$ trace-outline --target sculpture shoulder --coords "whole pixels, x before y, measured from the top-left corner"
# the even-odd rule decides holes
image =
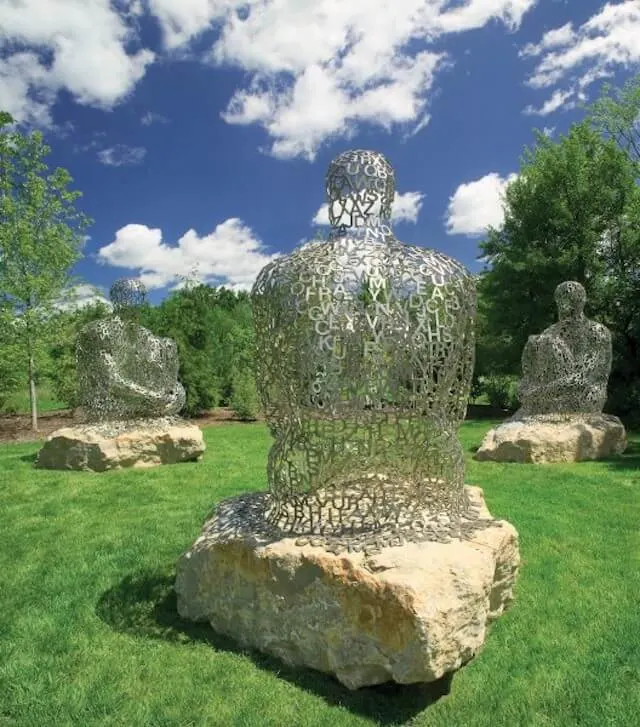
[[[93,345],[109,342],[121,334],[121,327],[116,320],[108,319],[98,319],[87,324],[81,329],[78,335],[78,343],[90,343]]]
[[[550,328],[538,334],[533,334],[528,337],[525,349],[532,349],[534,350],[552,343],[556,341],[559,337],[557,333]]]
[[[161,337],[159,340],[166,349],[173,351],[177,351],[177,342],[173,338],[169,337]]]
[[[591,334],[599,341],[605,342],[609,342],[611,339],[611,334],[609,329],[604,325],[598,322],[594,321],[589,321],[589,326]]]
[[[264,266],[257,277],[252,290],[252,295],[260,294],[272,288],[284,271],[289,265],[289,257],[285,256],[276,259]]]

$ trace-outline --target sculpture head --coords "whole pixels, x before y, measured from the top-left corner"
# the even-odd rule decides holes
[[[110,298],[115,313],[122,317],[134,317],[141,306],[145,303],[147,291],[143,283],[139,280],[135,278],[120,278],[110,287]]]
[[[576,318],[582,315],[586,301],[586,292],[583,286],[579,282],[573,281],[565,281],[557,286],[554,294],[554,298],[557,305],[559,320],[563,320]]]
[[[351,150],[341,154],[330,163],[326,177],[326,190],[330,224],[334,227],[358,227],[368,224],[378,219],[386,221],[390,220],[395,191],[394,172],[390,164],[383,155],[375,151],[359,150]]]

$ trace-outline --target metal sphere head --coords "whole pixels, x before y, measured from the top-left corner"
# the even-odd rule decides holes
[[[392,166],[380,152],[365,150],[350,150],[339,155],[330,163],[326,177],[326,192],[329,211],[329,222],[334,227],[360,227],[378,219],[390,221],[395,192],[395,175]]]
[[[145,286],[139,279],[133,278],[121,278],[114,282],[110,289],[110,299],[116,311],[136,309],[142,306],[146,300],[147,291]]]
[[[583,286],[577,281],[565,281],[557,286],[554,293],[554,298],[558,308],[558,312],[561,319],[581,314],[583,312],[586,301],[586,292]]]

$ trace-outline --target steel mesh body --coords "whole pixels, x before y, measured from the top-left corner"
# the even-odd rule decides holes
[[[267,265],[259,275],[252,292],[257,358],[257,381],[266,417],[275,440],[268,458],[267,521],[285,533],[366,540],[403,533],[411,539],[427,537],[434,519],[452,524],[468,513],[464,487],[464,460],[457,432],[466,412],[474,359],[475,282],[461,264],[438,252],[399,242],[384,219],[390,216],[390,203],[393,198],[393,174],[384,157],[372,164],[372,152],[349,152],[343,156],[351,182],[345,184],[341,158],[333,162],[328,173],[329,199],[346,209],[348,194],[358,198],[349,206],[352,225],[344,225],[344,215],[333,216],[335,226],[326,242],[312,242]],[[353,213],[366,195],[373,207],[378,194],[377,214]],[[368,174],[383,173],[379,185],[357,180]],[[333,185],[337,176],[343,179],[338,190]]]
[[[585,317],[583,311],[587,295],[582,285],[574,281],[566,281],[556,288],[555,299],[558,306],[559,320],[540,334],[529,337],[522,354],[522,378],[517,389],[522,408],[516,413],[515,418],[540,418],[546,420],[557,416],[596,415],[602,412],[607,396],[607,387],[612,361],[612,345],[610,332],[606,327]]]
[[[135,310],[144,302],[146,292],[139,280],[123,279],[116,282],[110,291],[115,313],[108,318],[90,322],[79,333],[76,349],[77,371],[79,401],[88,422],[118,421],[173,416],[179,412],[185,401],[184,389],[177,379],[179,366],[177,347],[173,339],[157,337],[136,322]]]

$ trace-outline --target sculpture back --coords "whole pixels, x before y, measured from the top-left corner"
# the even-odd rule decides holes
[[[335,227],[327,242],[312,242],[265,267],[251,291],[256,331],[257,379],[264,410],[275,439],[268,461],[269,521],[285,532],[343,537],[378,537],[380,533],[399,533],[419,539],[426,532],[425,513],[455,518],[465,511],[463,453],[456,434],[466,410],[473,367],[474,344],[475,283],[464,267],[444,254],[397,242],[390,228],[377,217],[356,228]]]

